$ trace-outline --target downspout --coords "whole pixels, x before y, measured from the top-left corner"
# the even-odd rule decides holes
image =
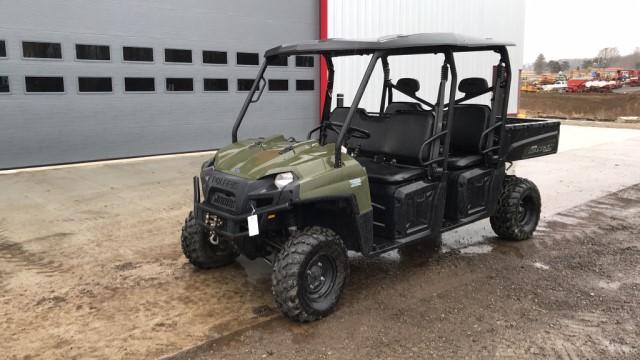
[[[327,81],[328,83],[327,74],[327,64],[325,60],[322,56],[319,56],[319,60],[320,64],[319,69],[319,96],[320,94],[319,103],[319,108],[320,118],[322,119],[323,115],[325,99],[327,88]],[[319,7],[319,40],[326,40],[328,37],[328,0],[320,0]]]

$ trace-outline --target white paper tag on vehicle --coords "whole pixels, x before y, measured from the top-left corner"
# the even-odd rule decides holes
[[[259,234],[258,216],[256,214],[249,216],[247,219],[249,236],[255,236]]]

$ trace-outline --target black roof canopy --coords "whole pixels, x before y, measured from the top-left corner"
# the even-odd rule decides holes
[[[452,48],[455,52],[472,51],[478,51],[498,49],[507,46],[515,46],[513,43],[475,37],[452,33],[420,33],[409,35],[393,35],[371,40],[341,39],[314,40],[292,44],[281,45],[265,51],[265,57],[282,55],[311,54],[329,54],[333,56],[358,55],[369,54],[379,51],[389,50],[393,53],[402,54],[438,52],[446,48]]]

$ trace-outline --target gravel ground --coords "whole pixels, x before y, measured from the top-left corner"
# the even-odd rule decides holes
[[[512,335],[519,343],[539,334],[550,320],[540,317],[542,328],[521,328],[529,294],[528,283],[540,292],[539,303],[562,297],[537,285],[558,280],[558,290],[575,297],[573,288],[564,289],[555,274],[563,268],[550,262],[556,248],[582,257],[580,235],[604,234],[612,249],[624,242],[624,231],[603,233],[596,229],[637,214],[636,208],[593,211],[607,214],[593,218],[596,227],[560,225],[554,232],[565,234],[569,247],[563,250],[564,240],[541,228],[534,241],[515,244],[496,242],[486,220],[453,231],[443,236],[448,253],[399,257],[396,252],[374,260],[352,257],[353,274],[338,312],[322,322],[303,327],[282,320],[274,309],[270,288],[270,266],[264,262],[244,260],[218,271],[197,271],[182,256],[178,238],[182,221],[192,205],[191,178],[209,154],[192,155],[0,173],[0,274],[0,359],[153,359],[190,348],[212,357],[268,356],[267,349],[284,358],[304,354],[317,358],[326,355],[346,357],[353,345],[386,344],[360,357],[411,357],[410,353],[451,355],[457,346],[463,352],[482,342],[489,353],[506,354],[512,349],[502,340]],[[543,196],[543,218],[549,229],[560,212],[640,182],[639,130],[562,126],[560,152],[556,155],[517,163],[517,173],[536,182]],[[637,271],[622,256],[617,269],[604,267],[613,284],[593,280],[594,294],[611,292],[602,304],[632,304],[638,296],[631,296]],[[619,338],[630,342],[614,354],[634,357],[635,327]],[[560,318],[573,319],[574,314],[591,311],[565,306]],[[237,343],[245,335],[263,336],[259,347],[252,347],[253,342]],[[197,345],[220,340],[211,354]],[[494,336],[472,337],[478,324],[478,334],[495,330]],[[586,259],[598,265],[610,255]],[[505,321],[518,324],[503,334]],[[475,323],[463,322],[471,314],[478,317]],[[299,345],[309,342],[307,354]],[[575,345],[568,334],[562,340]],[[620,341],[611,338],[614,351]],[[611,329],[600,325],[607,337]],[[628,280],[617,280],[618,272]],[[592,274],[589,269],[575,273]],[[586,349],[599,349],[591,343]],[[607,254],[605,247],[595,249]]]
[[[378,260],[353,259],[351,278],[338,311],[330,317],[312,324],[298,325],[277,317],[258,326],[250,327],[175,355],[173,359],[273,359],[477,358],[640,359],[640,185],[637,185],[558,214],[544,224],[533,240],[517,243],[493,240],[464,249],[435,254],[416,249],[412,254],[385,257]]]

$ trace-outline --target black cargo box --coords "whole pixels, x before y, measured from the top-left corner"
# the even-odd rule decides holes
[[[560,129],[560,120],[508,118],[505,131],[506,132],[505,147],[507,161],[514,161],[528,159],[557,153],[558,149]]]

